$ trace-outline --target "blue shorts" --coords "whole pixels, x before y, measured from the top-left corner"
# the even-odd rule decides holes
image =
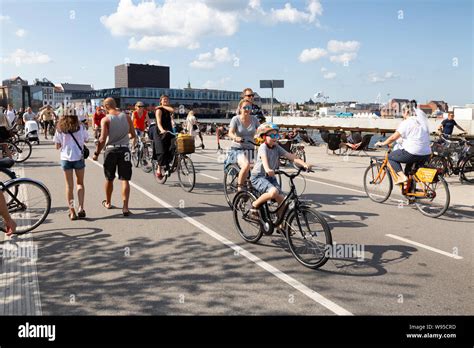
[[[238,163],[239,157],[242,156],[246,156],[250,163],[254,161],[254,149],[248,149],[230,148],[227,154],[227,156],[224,162],[224,168],[231,164]]]
[[[276,177],[264,176],[259,175],[261,176],[251,176],[251,183],[254,188],[261,193],[265,193],[269,192],[272,188],[276,188],[281,195],[282,192],[281,188],[277,181]]]
[[[63,170],[70,170],[74,169],[77,170],[84,169],[85,167],[85,163],[84,159],[80,159],[82,160],[74,161],[61,160],[61,166]]]

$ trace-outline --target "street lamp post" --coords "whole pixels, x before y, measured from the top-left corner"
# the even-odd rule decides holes
[[[284,80],[260,80],[260,88],[271,88],[272,92],[271,93],[271,122],[273,122],[273,104],[274,92],[274,88],[284,88]]]

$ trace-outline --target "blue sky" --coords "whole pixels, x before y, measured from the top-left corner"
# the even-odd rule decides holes
[[[2,79],[19,75],[29,80],[46,77],[54,82],[91,83],[96,88],[114,87],[114,66],[129,61],[133,63],[158,63],[171,66],[171,87],[183,88],[189,79],[194,88],[207,87],[239,91],[248,86],[253,87],[260,95],[268,97],[271,91],[258,89],[260,79],[285,79],[285,88],[274,92],[279,100],[300,102],[313,97],[316,92],[323,91],[331,100],[357,100],[363,102],[386,101],[388,97],[415,98],[420,101],[443,99],[449,103],[461,105],[474,101],[473,84],[473,23],[474,13],[472,0],[409,0],[405,1],[361,0],[290,0],[282,1],[250,0],[163,0],[157,1],[123,0],[119,9],[119,1],[108,0],[88,1],[25,1],[0,0],[0,19],[1,37],[0,58]]]

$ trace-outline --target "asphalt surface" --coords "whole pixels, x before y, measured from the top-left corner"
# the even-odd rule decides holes
[[[120,182],[116,181],[112,203],[118,208],[107,210],[100,203],[104,199],[102,155],[97,163],[88,160],[86,170],[86,220],[72,221],[68,220],[63,174],[59,164],[59,155],[51,141],[35,146],[31,157],[23,166],[25,176],[43,181],[52,193],[52,210],[46,222],[31,234],[39,250],[36,265],[42,315],[199,315],[203,314],[232,315],[349,315],[470,315],[474,313],[473,214],[458,215],[450,212],[438,219],[425,217],[412,207],[400,207],[394,200],[381,205],[371,202],[359,187],[305,174],[306,181],[298,180],[298,189],[304,188],[303,198],[310,200],[315,208],[325,214],[331,227],[334,241],[338,244],[353,244],[364,246],[363,260],[354,258],[332,259],[318,271],[305,268],[294,259],[281,235],[265,236],[255,245],[244,242],[238,235],[223,193],[223,165],[215,151],[214,138],[206,137],[205,142],[210,149],[198,150],[191,156],[197,172],[196,186],[192,193],[186,193],[180,187],[175,173],[165,185],[158,184],[150,174],[134,168],[130,207],[133,214],[130,218],[121,216]]]

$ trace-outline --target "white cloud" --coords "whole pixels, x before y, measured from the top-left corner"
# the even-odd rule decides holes
[[[0,23],[3,22],[8,22],[10,19],[10,17],[5,15],[1,15],[0,13]]]
[[[338,63],[342,63],[349,62],[353,60],[357,57],[357,53],[351,52],[353,53],[344,53],[340,55],[334,56],[330,56],[330,61],[333,62]]]
[[[333,79],[335,78],[337,74],[333,72],[329,72],[325,74],[324,74],[323,78],[326,79]]]
[[[359,50],[360,46],[360,42],[356,41],[346,41],[346,42],[334,40],[330,40],[328,43],[327,47],[328,51],[335,53],[342,52],[356,52]]]
[[[148,61],[147,64],[152,65],[161,65],[160,61],[152,59]]]
[[[263,9],[260,0],[182,0],[142,1],[136,4],[131,0],[120,0],[117,9],[111,14],[102,16],[100,20],[113,36],[122,36],[129,37],[129,49],[140,50],[160,50],[181,47],[192,49],[200,48],[200,42],[208,37],[219,36],[231,36],[238,32],[240,21],[272,24],[285,23],[297,24],[302,23],[314,23],[319,26],[318,17],[322,15],[323,9],[319,0],[308,0],[305,9],[297,9],[288,2],[281,8],[271,8],[268,12]]]
[[[238,59],[235,55],[230,53],[228,46],[223,48],[215,48],[213,52],[210,52],[199,54],[197,59],[190,63],[190,67],[201,69],[212,69],[218,64],[230,62],[237,58]]]
[[[27,32],[25,31],[27,30],[22,29],[18,29],[15,33],[17,37],[20,37],[21,38],[25,36]]]
[[[1,57],[0,62],[7,64],[14,64],[17,66],[28,64],[44,64],[48,63],[52,61],[48,55],[38,52],[34,52],[32,51],[28,52],[23,49],[18,49],[12,53],[7,57]]]
[[[325,72],[328,70],[324,67],[322,67],[321,70],[321,72]]]
[[[370,73],[368,76],[368,81],[372,83],[379,83],[384,82],[388,80],[398,78],[399,76],[392,72],[387,72],[382,76],[380,76],[376,73]]]
[[[327,55],[327,51],[325,49],[319,48],[313,48],[311,49],[304,49],[301,53],[299,57],[300,62],[305,63],[317,60]]]
[[[221,89],[225,87],[227,83],[231,80],[230,77],[224,77],[217,81],[213,81],[209,80],[205,82],[202,86],[202,88],[207,89]]]
[[[271,9],[270,15],[270,19],[273,23],[277,23],[281,22],[286,23],[303,23],[301,22],[311,23],[315,22],[317,16],[321,16],[323,10],[319,0],[311,0],[308,5],[305,11],[301,11],[295,8],[289,3],[285,4],[284,8],[280,9]],[[255,6],[255,2],[250,2],[253,3]]]
[[[239,25],[238,13],[220,10],[210,6],[204,1],[165,0],[163,4],[153,2],[141,2],[136,5],[130,0],[121,0],[115,12],[108,16],[102,16],[99,21],[115,36],[130,36],[129,48],[139,50],[160,50],[168,48],[183,47],[194,49],[198,47],[201,39],[208,36],[231,36],[237,32]]]

